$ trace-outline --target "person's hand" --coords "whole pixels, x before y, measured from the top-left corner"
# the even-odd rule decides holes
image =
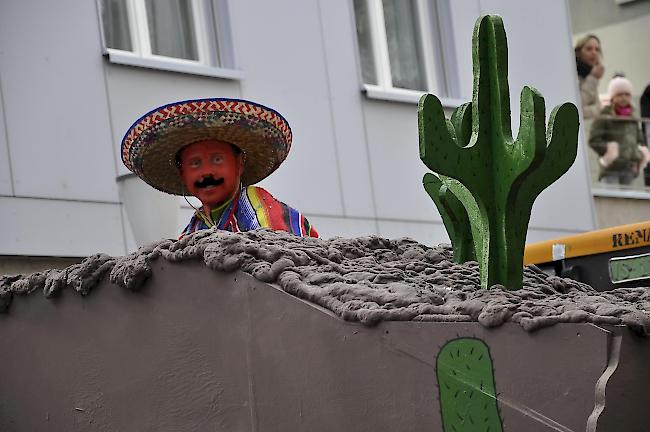
[[[650,150],[645,146],[638,146],[640,152],[642,157],[641,161],[639,163],[639,172],[645,169],[645,168],[650,160]]]
[[[594,76],[595,78],[599,79],[603,76],[605,69],[603,65],[604,64],[598,63],[592,67],[590,74]]]
[[[607,143],[607,148],[605,154],[599,159],[600,163],[603,167],[607,167],[618,158],[619,154],[619,145],[616,141],[611,141]]]

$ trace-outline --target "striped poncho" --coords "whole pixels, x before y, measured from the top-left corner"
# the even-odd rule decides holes
[[[249,231],[258,228],[267,228],[278,231],[286,231],[301,236],[319,237],[317,232],[300,212],[279,201],[263,188],[254,186],[248,186],[241,189],[237,195],[225,207],[213,211],[211,222],[200,209],[193,215],[189,223],[183,231],[180,238],[195,231],[210,228],[214,225],[219,229],[235,232]]]

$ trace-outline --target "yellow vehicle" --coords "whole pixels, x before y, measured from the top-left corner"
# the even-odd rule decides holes
[[[636,287],[641,286],[650,287],[650,221],[619,226],[550,240],[526,245],[524,259],[524,265],[535,264],[547,273],[563,277],[567,277],[587,283],[599,291],[608,290],[619,287]]]

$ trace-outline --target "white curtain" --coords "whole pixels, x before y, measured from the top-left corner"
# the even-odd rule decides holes
[[[420,38],[420,31],[416,17],[416,12],[414,0],[383,0],[383,7],[392,79],[393,87],[420,90],[427,90]]]
[[[110,48],[128,51],[132,51],[131,37],[129,28],[126,4],[126,0],[102,0],[102,17],[105,41],[107,47]]]
[[[198,60],[191,4],[189,0],[146,0],[146,7],[152,54],[191,60]]]
[[[356,24],[357,35],[362,72],[363,82],[367,84],[377,84],[377,79],[374,61],[374,56],[372,42],[372,38],[369,19],[369,14],[366,0],[354,0],[354,5]]]

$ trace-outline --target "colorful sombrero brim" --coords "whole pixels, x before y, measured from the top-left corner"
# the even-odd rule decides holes
[[[270,175],[285,159],[290,149],[292,138],[292,133],[288,123],[279,113],[262,105],[246,100],[215,98],[182,101],[162,106],[147,113],[134,123],[125,134],[121,146],[122,160],[126,167],[156,189],[172,194],[181,195],[184,191],[179,171],[175,161],[176,153],[184,147],[195,142],[211,139],[215,139],[236,145],[245,153],[246,159],[242,183],[248,185],[256,183]]]

